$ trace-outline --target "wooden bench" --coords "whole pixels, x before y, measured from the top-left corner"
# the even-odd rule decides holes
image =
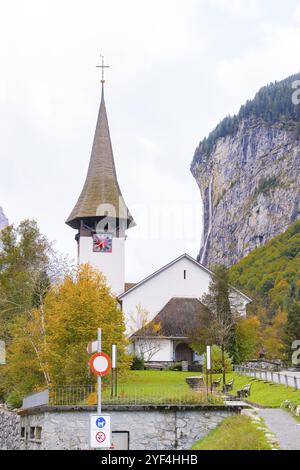
[[[232,379],[232,380],[228,382],[228,383],[224,385],[224,390],[222,390],[226,393],[233,390],[234,379]]]
[[[193,377],[188,377],[184,380],[186,380],[186,382],[192,390],[199,390],[205,388],[205,384],[204,381],[203,376],[191,376]]]
[[[251,384],[248,384],[244,386],[243,389],[237,391],[237,397],[240,398],[245,398],[250,396],[251,388]]]
[[[213,381],[212,384],[213,389],[216,388],[218,388],[220,386],[221,382],[221,378],[218,379]]]

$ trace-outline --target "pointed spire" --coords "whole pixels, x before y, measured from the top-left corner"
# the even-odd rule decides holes
[[[98,220],[112,213],[110,207],[114,210],[116,219],[127,221],[127,227],[136,225],[125,203],[118,183],[113,154],[106,110],[104,95],[104,81],[102,78],[102,86],[101,101],[91,154],[88,171],[85,183],[79,198],[66,223],[74,228],[79,228],[82,220],[92,219]]]

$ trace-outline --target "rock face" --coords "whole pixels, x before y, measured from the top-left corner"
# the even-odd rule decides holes
[[[0,230],[4,228],[4,227],[8,225],[8,220],[5,215],[1,206],[0,207]]]
[[[1,206],[0,207],[0,231],[5,227],[8,225],[8,220],[5,215]],[[0,250],[2,247],[2,243],[0,239]]]
[[[300,217],[300,142],[295,136],[294,128],[290,129],[284,125],[267,123],[262,119],[253,116],[239,120],[236,130],[233,134],[218,138],[209,152],[202,151],[200,145],[195,154],[191,170],[200,188],[204,206],[204,230],[199,258],[202,263],[209,266],[220,263],[230,266],[248,254],[254,249],[265,244],[270,239],[286,230],[289,225]]]

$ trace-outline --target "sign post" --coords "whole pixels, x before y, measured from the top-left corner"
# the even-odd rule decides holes
[[[212,377],[211,372],[212,374],[211,361],[211,347],[212,346],[208,345],[206,347],[206,374],[207,392],[207,396],[208,394],[208,387],[209,389],[208,382],[208,373],[210,376],[210,390],[212,394]]]
[[[116,398],[117,396],[117,347],[114,343],[112,346],[112,372],[111,391],[111,397],[115,396]]]
[[[101,414],[101,375],[98,375],[97,382],[98,386],[97,395],[98,396],[97,403],[97,410],[98,414]],[[98,353],[102,352],[101,351],[101,328],[98,328],[98,335],[97,339],[98,343]]]
[[[98,329],[97,341],[90,342],[87,347],[87,352],[90,353],[97,351],[89,360],[89,365],[92,372],[97,375],[97,415],[90,415],[90,446],[93,448],[107,448],[111,447],[111,437],[110,416],[101,416],[102,409],[101,404],[101,377],[109,373],[111,368],[111,364],[110,357],[101,351],[101,328]]]

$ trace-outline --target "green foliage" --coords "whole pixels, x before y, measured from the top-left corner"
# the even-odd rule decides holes
[[[182,369],[182,364],[180,362],[176,362],[178,363],[175,363],[169,366],[168,369],[170,371],[181,371]]]
[[[261,120],[270,126],[274,125],[283,127],[293,131],[295,138],[300,138],[300,106],[293,104],[292,99],[293,90],[292,85],[293,82],[300,79],[300,74],[296,74],[282,81],[273,83],[260,89],[253,99],[248,101],[245,105],[241,106],[238,115],[232,116],[228,116],[218,124],[218,125],[199,145],[194,158],[196,159],[201,155],[207,155],[212,151],[218,139],[233,135],[237,132],[239,124],[242,119],[248,119],[252,118]]]
[[[292,343],[300,339],[300,303],[298,302],[292,305],[288,310],[287,321],[284,328],[284,340],[287,351],[291,356],[293,352],[292,347]]]
[[[248,361],[257,357],[259,351],[260,341],[259,331],[261,326],[258,318],[252,315],[247,318],[242,318],[237,322],[236,333],[236,338],[239,362],[240,363]]]
[[[222,353],[221,348],[215,345],[213,345],[211,349],[212,368],[212,372],[215,374],[222,373]],[[233,368],[232,361],[228,353],[226,351],[225,353],[225,367],[226,373],[232,372]],[[206,373],[206,354],[204,354],[203,372]]]
[[[133,360],[131,366],[131,370],[144,370],[144,359],[140,357],[135,355],[133,358]]]
[[[295,312],[300,301],[300,221],[297,221],[284,233],[274,238],[262,247],[253,251],[230,269],[230,279],[232,284],[249,295],[253,299],[253,303],[248,308],[248,313],[257,316],[260,323],[257,331],[261,344],[261,349],[257,351],[257,356],[261,354],[270,359],[279,358],[290,361],[291,355],[290,347],[292,338],[297,339],[293,335],[300,335],[300,331],[297,326],[298,318]],[[289,326],[285,327],[288,312],[290,317],[288,321]],[[244,351],[243,356],[249,358],[248,354]]]
[[[38,304],[40,296],[44,294],[49,286],[48,271],[50,264],[50,259],[53,253],[52,248],[50,243],[40,232],[35,221],[25,220],[16,228],[11,225],[1,231],[1,235],[2,249],[0,255],[0,338],[9,343],[11,339],[11,329],[14,323],[19,316],[29,311],[33,306]]]
[[[280,309],[286,311],[296,302],[300,302],[300,221],[297,221],[284,233],[276,237],[260,248],[256,249],[230,269],[230,279],[232,284],[244,291],[255,301],[250,310],[256,309],[260,306],[267,310],[271,319]]]

